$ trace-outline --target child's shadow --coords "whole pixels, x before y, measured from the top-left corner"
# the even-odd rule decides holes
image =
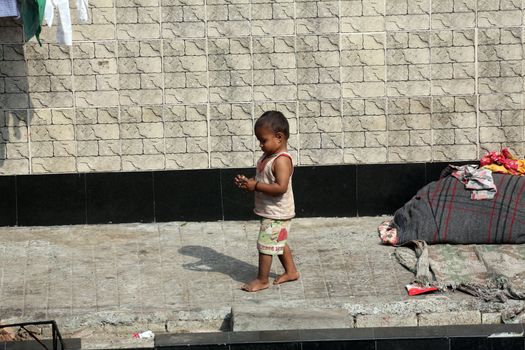
[[[184,268],[192,271],[217,272],[228,275],[235,281],[243,283],[250,281],[257,275],[258,267],[240,260],[223,254],[209,247],[191,245],[182,247],[179,249],[179,253],[196,258],[200,259],[199,261],[183,264]],[[271,272],[270,277],[274,278],[278,276]]]

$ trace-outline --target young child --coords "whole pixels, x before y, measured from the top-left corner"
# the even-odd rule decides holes
[[[263,154],[257,162],[256,177],[248,179],[243,175],[236,175],[234,182],[238,187],[255,193],[255,207],[254,211],[257,215],[262,217],[257,245],[259,253],[259,263],[258,274],[255,279],[241,287],[244,291],[253,292],[269,288],[269,277],[273,256],[277,255],[284,268],[284,273],[276,278],[272,284],[278,284],[297,280],[299,276],[287,240],[292,218],[295,216],[295,211],[292,184],[293,165],[291,157],[287,150],[287,141],[289,137],[289,125],[287,120],[281,112],[275,111],[267,111],[256,121],[254,129]]]

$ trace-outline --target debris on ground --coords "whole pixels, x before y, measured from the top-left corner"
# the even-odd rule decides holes
[[[155,335],[152,331],[148,330],[140,333],[133,333],[132,337],[138,339],[153,339]]]

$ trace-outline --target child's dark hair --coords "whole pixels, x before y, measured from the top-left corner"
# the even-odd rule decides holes
[[[266,111],[259,117],[255,123],[254,129],[264,126],[268,126],[274,133],[280,132],[284,133],[283,134],[287,140],[289,137],[289,124],[285,116],[281,112],[277,111]]]

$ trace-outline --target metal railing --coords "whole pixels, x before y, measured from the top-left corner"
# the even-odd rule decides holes
[[[12,324],[0,325],[0,329],[7,328],[18,328],[18,331],[23,330],[32,338],[40,344],[45,350],[50,350],[48,346],[41,341],[32,331],[27,328],[27,326],[51,325],[53,350],[65,350],[64,344],[63,340],[56,323],[53,319],[49,321],[39,321],[19,323]],[[60,344],[60,348],[58,347]]]

